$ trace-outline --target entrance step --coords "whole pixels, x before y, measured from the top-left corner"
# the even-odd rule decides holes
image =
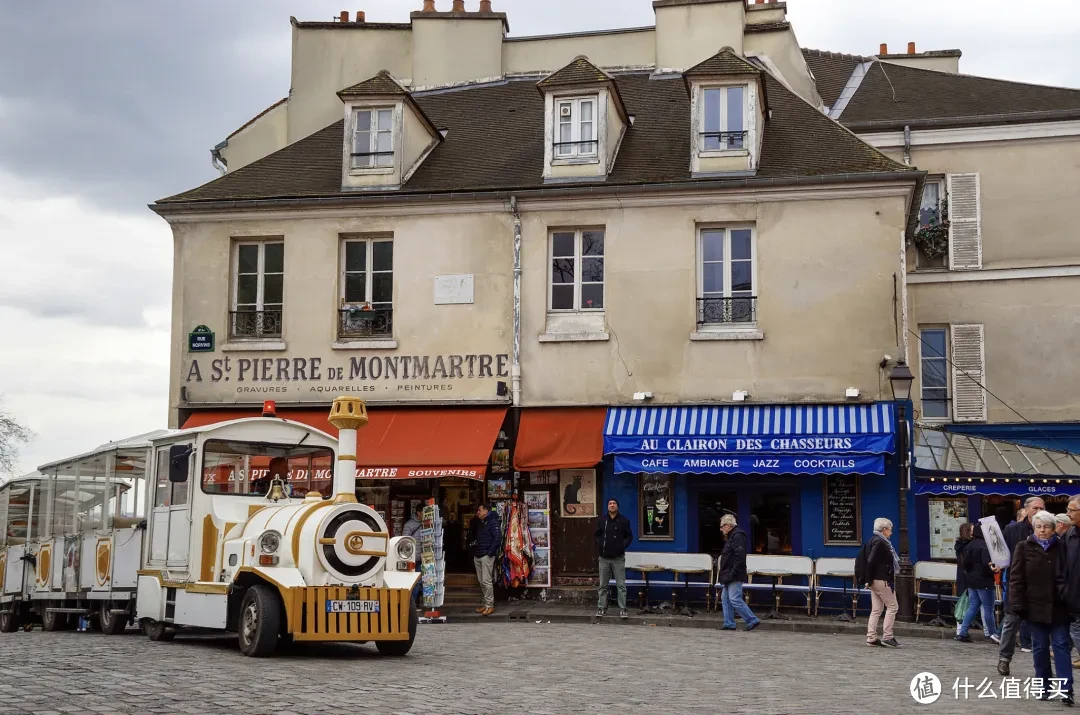
[[[448,590],[452,587],[474,587],[479,588],[479,581],[474,573],[447,573],[445,576],[445,584]]]

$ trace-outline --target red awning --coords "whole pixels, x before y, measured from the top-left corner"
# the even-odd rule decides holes
[[[522,410],[514,456],[514,468],[520,471],[536,471],[593,467],[603,459],[603,429],[607,408],[539,408]]]
[[[398,479],[456,477],[483,480],[492,449],[505,418],[506,408],[373,408],[368,410],[369,424],[357,432],[357,478],[374,479]],[[279,409],[278,417],[306,424],[336,436],[338,431],[328,421],[329,410],[299,409]],[[191,428],[239,418],[260,416],[261,410],[196,411],[184,424],[184,428]]]

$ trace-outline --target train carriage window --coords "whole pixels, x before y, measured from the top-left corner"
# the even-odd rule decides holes
[[[333,466],[333,451],[325,447],[296,446],[211,440],[204,445],[201,478],[201,487],[205,493],[264,497],[270,490],[275,476],[284,480],[287,497],[303,497],[310,491],[317,491],[325,498],[332,492]]]
[[[9,531],[8,516],[9,512],[8,508],[9,502],[10,488],[0,491],[0,548],[4,548],[7,544]]]

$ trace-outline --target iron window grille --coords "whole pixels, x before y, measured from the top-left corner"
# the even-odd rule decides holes
[[[706,297],[697,299],[697,326],[724,324],[753,324],[757,322],[756,311],[757,296],[739,296],[735,297]]]
[[[280,337],[282,333],[282,310],[241,310],[230,312],[230,334],[232,338],[251,339],[274,337]]]

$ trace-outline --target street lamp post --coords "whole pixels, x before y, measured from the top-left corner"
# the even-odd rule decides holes
[[[908,441],[907,409],[910,404],[911,387],[914,380],[913,374],[903,359],[897,361],[889,376],[892,392],[898,408],[897,453],[900,482],[899,497],[899,557],[900,571],[896,576],[896,593],[898,605],[898,619],[905,621],[914,621],[914,582],[913,569],[909,552],[908,515],[908,490],[909,458],[910,447]]]

